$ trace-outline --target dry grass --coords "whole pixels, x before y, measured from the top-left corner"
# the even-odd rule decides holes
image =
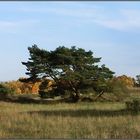
[[[65,103],[59,104],[48,105],[28,104],[20,104],[12,103],[0,102],[0,138],[140,138],[140,115],[131,115],[131,113],[125,110],[125,103],[99,103],[101,102],[93,103],[88,103],[66,104]]]

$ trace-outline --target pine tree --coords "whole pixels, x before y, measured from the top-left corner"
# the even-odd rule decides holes
[[[65,46],[60,46],[53,51],[48,51],[43,49],[39,49],[36,44],[31,47],[28,47],[29,53],[30,53],[30,57],[28,61],[26,62],[22,62],[22,64],[26,66],[28,72],[25,74],[29,75],[29,79],[31,80],[40,79],[44,79],[46,78],[53,79],[55,83],[55,87],[54,89],[58,92],[65,93],[66,91],[70,91],[69,92],[73,98],[73,99],[77,100],[80,98],[80,94],[82,90],[87,89],[92,87],[97,93],[103,93],[106,89],[107,91],[107,81],[111,78],[113,77],[114,72],[113,72],[108,68],[105,65],[99,66],[96,64],[100,62],[101,58],[97,58],[93,56],[93,52],[91,51],[87,51],[81,48],[77,48],[74,46],[70,48],[64,47]]]

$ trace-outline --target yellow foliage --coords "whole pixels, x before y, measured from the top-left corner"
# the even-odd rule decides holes
[[[14,90],[17,94],[32,93],[38,93],[39,87],[39,86],[41,82],[37,82],[33,83],[29,82],[28,83],[24,82],[20,82],[18,79],[17,81],[13,81],[5,82],[5,85],[10,88],[13,89],[14,89]]]
[[[128,87],[133,87],[135,82],[134,79],[125,75],[123,75],[121,76],[115,77],[114,80],[116,80],[120,81],[125,85]]]

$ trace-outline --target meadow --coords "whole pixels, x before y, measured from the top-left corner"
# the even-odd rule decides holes
[[[134,115],[131,111],[126,110],[125,102],[96,102],[90,103],[86,102],[72,103],[66,103],[48,104],[18,103],[12,103],[8,102],[0,101],[0,138],[120,138],[124,138],[128,139],[133,138],[140,138],[140,113]]]

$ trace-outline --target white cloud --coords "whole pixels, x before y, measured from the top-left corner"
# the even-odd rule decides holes
[[[137,31],[137,29],[140,29],[140,10],[126,9],[121,9],[123,10],[118,10],[116,15],[114,12],[114,16],[116,16],[115,20],[104,13],[104,17],[102,18],[97,18],[97,19],[92,22],[94,22],[105,27],[110,28],[115,30],[126,31]]]
[[[115,30],[124,31],[138,31],[138,30],[140,27],[140,11],[139,9],[135,9],[129,8],[122,9],[118,7],[117,9],[108,9],[101,4],[100,5],[92,2],[93,3],[88,3],[82,2],[84,3],[74,2],[53,2],[55,3],[50,2],[46,3],[44,1],[44,5],[43,3],[39,3],[38,5],[34,4],[24,6],[24,7],[21,5],[18,6],[20,7],[15,10],[18,12],[22,12],[35,14],[37,13],[41,15],[41,17],[46,15],[47,14],[50,16],[55,15],[53,16],[58,16],[71,17],[72,21],[71,23],[80,24],[94,24],[98,25]],[[7,22],[3,21],[5,22],[0,22],[0,31],[2,27],[7,28],[12,28],[16,26],[21,26],[18,24],[22,24],[21,22],[15,23],[10,23],[6,21]],[[26,23],[29,25],[24,24],[29,27],[30,23]],[[76,20],[78,22],[74,23],[76,22],[72,22]]]
[[[94,21],[92,22],[94,22],[105,27],[110,28],[117,30],[125,30],[126,26],[125,23],[120,20],[116,20],[108,19],[110,20],[106,19],[102,20],[103,19],[98,19]]]
[[[124,9],[122,10],[121,11],[122,15],[124,15],[124,16],[127,20],[130,25],[130,26],[137,27],[139,28],[140,26],[140,10],[130,9]]]
[[[64,7],[62,5],[59,8],[60,4],[57,8],[57,6],[40,8],[31,8],[25,7],[27,8],[21,8],[21,11],[26,12],[31,12],[45,14],[52,14],[62,16],[70,17],[75,18],[72,20],[76,20],[75,19],[79,22],[84,23],[91,23],[91,24],[95,23],[95,24],[116,30],[125,31],[138,31],[136,30],[140,28],[140,10],[130,9],[119,9],[119,8],[113,11],[112,10],[105,9],[105,8],[94,5],[92,6],[94,7],[87,5],[89,6],[79,5],[81,6],[75,5],[72,8],[72,5]],[[111,16],[110,13],[111,13],[113,14]],[[113,13],[111,12],[115,12]]]
[[[11,33],[15,33],[19,30],[23,30],[24,28],[28,28],[32,26],[34,24],[39,22],[36,20],[30,20],[26,19],[28,20],[24,20],[12,21],[7,21],[1,20],[0,23],[0,31],[5,32]]]
[[[58,8],[52,7],[53,8],[46,7],[48,8],[21,8],[20,10],[24,12],[40,13],[42,14],[45,13],[43,14],[49,13],[62,16],[68,16],[82,18],[92,18],[95,14],[96,16],[97,12],[96,8],[90,8],[88,9],[83,7],[78,9],[78,8],[75,7],[71,8],[64,8],[66,7],[62,8],[62,7],[60,8],[56,7]]]
[[[15,26],[16,24],[14,22],[6,21],[0,21],[0,29],[6,28],[10,28]]]

